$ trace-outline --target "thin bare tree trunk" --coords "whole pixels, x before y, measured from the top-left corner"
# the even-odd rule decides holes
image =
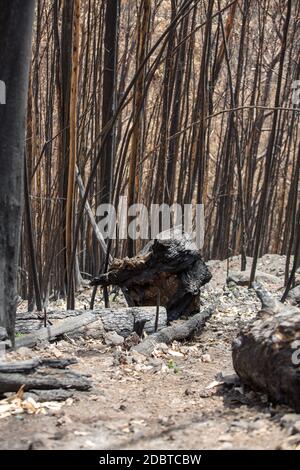
[[[74,247],[73,233],[74,227],[75,188],[76,163],[77,157],[77,107],[78,85],[79,48],[80,40],[80,0],[74,0],[73,23],[73,46],[72,65],[71,82],[70,105],[70,150],[68,174],[68,184],[66,210],[66,244],[67,266],[68,293],[67,308],[70,309],[75,309],[74,274],[71,265],[71,258]]]

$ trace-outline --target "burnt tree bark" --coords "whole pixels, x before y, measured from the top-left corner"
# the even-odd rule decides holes
[[[211,280],[211,274],[202,259],[196,246],[187,236],[183,235],[179,238],[157,239],[148,243],[136,257],[117,260],[110,266],[110,270],[92,281],[90,285],[116,285],[121,287],[129,304],[137,306],[156,306],[159,295],[161,305],[166,307],[168,320],[174,320],[185,314],[190,314],[199,310],[199,300],[200,288]]]
[[[16,289],[17,271],[19,252],[22,210],[24,157],[24,143],[26,104],[28,91],[29,67],[30,60],[32,27],[35,0],[14,0],[8,1],[0,0],[0,80],[6,84],[6,104],[0,105],[0,325],[6,328],[12,342],[14,341],[14,330],[17,294]]]
[[[42,341],[53,341],[65,334],[78,334],[85,337],[91,334],[89,328],[91,324],[95,325],[97,332],[97,336],[102,336],[107,332],[114,331],[125,338],[142,326],[145,331],[149,334],[153,333],[155,329],[156,307],[145,307],[141,308],[137,307],[105,308],[101,307],[92,311],[88,310],[83,312],[78,310],[49,312],[47,315],[49,322],[48,327],[43,327],[43,320],[40,316],[30,313],[22,313],[17,315],[16,330],[24,335],[16,339],[15,344],[15,348],[24,347],[32,347]],[[158,329],[163,329],[167,324],[167,317],[165,309],[161,307],[159,313]],[[6,339],[4,335],[3,340]]]
[[[34,390],[56,390],[56,394],[60,397],[63,393],[62,390],[73,390],[86,391],[91,388],[91,383],[87,376],[65,368],[77,362],[71,359],[59,361],[50,359],[46,360],[37,358],[32,360],[9,363],[4,363],[0,364],[0,393],[17,392],[23,386],[23,391]]]
[[[241,380],[253,388],[265,392],[273,401],[287,404],[300,413],[300,371],[299,348],[300,340],[300,310],[296,307],[285,305],[275,299],[259,285],[253,285],[262,303],[262,309],[252,323],[244,329],[233,343],[233,365]]]

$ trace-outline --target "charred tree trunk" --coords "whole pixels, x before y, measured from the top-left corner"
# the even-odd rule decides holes
[[[199,296],[201,286],[210,281],[211,275],[206,265],[202,260],[196,247],[186,235],[179,238],[157,239],[148,243],[136,257],[122,260],[115,260],[107,273],[100,276],[92,281],[91,285],[116,285],[122,288],[129,305],[142,306],[152,306],[157,304],[159,297],[161,305],[166,307],[169,321],[174,320],[184,314],[190,314],[199,310]]]
[[[14,343],[14,329],[17,297],[16,288],[21,226],[23,185],[25,120],[28,86],[32,28],[34,8],[34,0],[23,1],[19,0],[8,1],[0,0],[0,58],[1,62],[0,79],[6,85],[6,104],[0,105],[0,325],[7,329],[10,338]]]
[[[254,322],[243,330],[233,344],[233,364],[237,373],[246,384],[269,395],[272,400],[289,405],[300,412],[300,382],[299,378],[300,368],[299,350],[300,324],[300,310],[295,307],[285,305],[272,298],[270,294],[258,285],[254,285],[255,289],[262,303],[262,308]]]
[[[105,45],[104,58],[103,85],[102,112],[102,128],[104,129],[112,117],[115,109],[115,99],[116,77],[117,70],[116,67],[119,14],[119,0],[111,0],[107,2],[105,18],[105,24],[104,47]],[[114,141],[115,129],[111,128],[104,146],[103,153],[101,158],[100,173],[100,203],[109,203],[112,198],[113,179],[114,159]]]

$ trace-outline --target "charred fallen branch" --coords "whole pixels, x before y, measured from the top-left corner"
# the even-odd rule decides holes
[[[87,378],[74,372],[57,370],[55,372],[50,369],[48,369],[41,372],[36,372],[31,374],[23,373],[0,373],[0,393],[11,392],[18,391],[21,386],[24,385],[24,390],[27,391],[33,389],[42,389],[46,390],[53,389],[73,389],[81,391],[88,391],[91,387],[91,383]]]
[[[264,392],[273,400],[290,406],[300,413],[300,310],[295,307],[283,304],[274,298],[264,289],[255,283],[255,290],[262,303],[262,309],[254,320],[242,331],[233,343],[233,365],[241,380],[253,388]]]
[[[26,373],[35,371],[39,367],[47,367],[59,369],[64,369],[70,365],[75,364],[78,362],[75,358],[61,359],[47,359],[49,358],[43,359],[37,358],[33,359],[21,361],[11,362],[0,362],[0,373],[13,373],[26,372]]]
[[[13,392],[19,391],[20,387],[24,386],[24,391],[33,390],[57,390],[56,396],[67,396],[60,392],[63,390],[74,390],[85,391],[91,389],[91,382],[86,376],[70,370],[65,370],[67,366],[77,362],[74,358],[61,360],[53,359],[41,359],[37,358],[32,360],[13,362],[4,362],[0,363],[0,393]]]
[[[202,259],[196,246],[186,234],[180,237],[164,239],[160,238],[149,242],[135,258],[126,258],[122,260],[115,260],[111,266],[108,272],[91,281],[92,286],[98,285],[103,286],[115,285],[121,287],[130,306],[156,306],[159,298],[160,305],[166,306],[168,321],[177,319],[183,314],[188,314],[199,311],[199,296],[201,286],[209,282],[211,278],[211,274]]]
[[[211,316],[215,312],[216,304],[205,309],[203,312],[196,314],[183,323],[177,324],[167,327],[156,333],[152,335],[146,337],[143,341],[133,348],[136,351],[147,356],[151,355],[158,343],[162,343],[169,344],[176,340],[177,341],[181,341],[190,339],[202,330],[206,322]]]

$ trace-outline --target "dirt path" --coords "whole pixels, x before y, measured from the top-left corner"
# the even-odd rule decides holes
[[[203,304],[216,295],[220,295],[220,304],[216,313],[207,324],[202,335],[190,343],[159,348],[152,359],[144,360],[139,356],[121,352],[121,347],[108,347],[100,341],[77,341],[72,344],[62,341],[54,345],[45,346],[34,354],[64,357],[76,356],[80,361],[73,369],[92,375],[93,387],[89,393],[78,393],[57,411],[50,412],[46,415],[18,415],[0,420],[0,449],[7,449],[115,449],[259,449],[300,448],[300,434],[291,435],[291,430],[284,423],[290,410],[286,407],[271,405],[265,396],[243,388],[238,384],[227,383],[213,387],[215,380],[233,374],[231,359],[231,343],[242,323],[248,321],[260,306],[254,294],[243,287],[227,288],[213,286],[203,293]]]

